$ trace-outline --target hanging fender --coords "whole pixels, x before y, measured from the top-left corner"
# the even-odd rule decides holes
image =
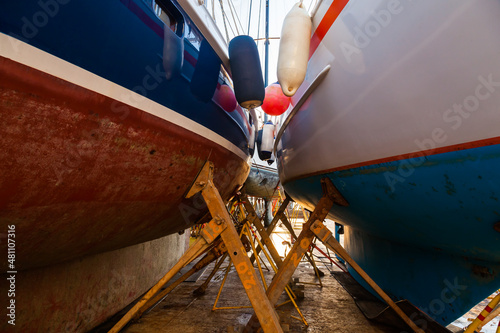
[[[302,3],[296,3],[285,18],[283,24],[279,49],[277,73],[278,80],[285,95],[290,97],[294,95],[304,80],[306,74],[309,52],[312,24],[311,18]]]
[[[272,155],[273,148],[274,142],[274,138],[275,126],[271,121],[267,121],[264,125],[262,130],[259,131],[260,140],[258,140],[258,149],[259,157],[262,161],[266,161],[270,159]]]
[[[264,99],[265,93],[261,66],[257,46],[252,37],[243,35],[232,39],[229,44],[229,52],[230,64],[232,76],[236,98],[239,104],[244,108],[249,109],[257,107],[261,105]]]

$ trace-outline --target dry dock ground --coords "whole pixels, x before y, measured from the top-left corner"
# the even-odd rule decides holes
[[[321,279],[323,286],[319,286],[312,265],[303,259],[293,277],[299,279],[299,283],[303,288],[305,297],[296,301],[308,325],[292,317],[300,317],[291,303],[276,308],[285,332],[320,332],[403,333],[401,330],[366,319],[352,298],[335,279],[330,272],[340,272],[339,268],[334,265],[322,254],[315,250],[315,262],[325,275]],[[214,267],[213,262],[199,277],[182,283],[152,310],[142,316],[139,321],[130,324],[122,331],[127,333],[168,332],[192,333],[203,332],[241,332],[253,312],[252,308],[228,309],[218,309],[214,311],[213,307],[226,270],[220,269],[212,279],[204,295],[195,297],[192,292],[203,284]],[[234,267],[232,267],[222,290],[217,307],[230,307],[249,306],[250,304]],[[283,259],[290,248],[291,239],[289,234],[280,227],[272,235],[273,242]],[[471,322],[491,299],[487,299],[467,314],[448,327],[453,332],[459,332],[459,327],[463,328]],[[93,333],[105,333],[126,313],[122,311],[109,321],[91,332]],[[269,263],[265,259],[268,269],[262,268],[268,286],[274,274],[270,269]],[[495,319],[482,332],[494,332],[499,319]],[[279,304],[289,299],[284,293],[280,298]],[[318,242],[317,246],[326,253],[325,247]],[[227,258],[221,267],[227,267],[229,262]],[[297,227],[296,234],[301,231]]]
[[[205,295],[198,297],[193,296],[193,291],[204,282],[214,264],[211,264],[196,282],[184,282],[152,310],[138,321],[128,326],[123,332],[129,333],[158,332],[180,332],[184,333],[207,332],[240,332],[254,311],[248,308],[238,309],[228,309],[211,311],[223,278],[224,270],[218,272],[212,280]],[[356,306],[352,298],[330,274],[329,269],[339,270],[334,266],[328,265],[328,269],[321,261],[318,266],[326,274],[322,279],[323,287],[308,284],[304,285],[305,298],[298,301],[298,305],[309,325],[305,325],[291,316],[299,317],[293,305],[289,303],[277,309],[284,331],[293,332],[361,332],[365,333],[386,332],[401,332],[399,330],[367,320]],[[217,307],[238,306],[250,305],[236,271],[232,268],[222,291]],[[293,276],[302,282],[317,283],[318,279],[314,275],[314,270],[308,262],[302,262]],[[268,284],[274,274],[264,269]],[[288,299],[283,294],[280,303]],[[227,259],[223,266],[227,266]]]
[[[192,293],[204,280],[210,269],[210,267],[196,283],[184,282],[160,303],[156,308],[126,329],[125,333],[154,332],[181,332],[185,333],[206,332],[239,332],[253,313],[253,309],[227,309],[211,311],[224,274],[217,274],[207,290],[206,294],[200,297],[194,297]],[[290,332],[374,332],[399,332],[399,330],[368,321],[359,310],[351,297],[337,282],[333,277],[326,274],[322,281],[324,286],[304,285],[305,298],[297,302],[309,326],[307,327],[301,322],[289,316],[299,316],[292,304],[287,304],[281,307],[277,311],[283,324],[282,326]],[[236,272],[232,269],[222,291],[218,307],[250,305]],[[307,263],[302,263],[293,277],[299,277],[301,282],[317,282],[314,276],[312,267]],[[282,302],[288,298],[282,295]],[[328,273],[323,266],[322,270]]]

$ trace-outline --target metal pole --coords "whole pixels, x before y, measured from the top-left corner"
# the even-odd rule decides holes
[[[247,35],[250,35],[250,28],[251,18],[252,8],[252,4],[253,0],[250,0],[249,18],[248,21],[248,28]]]
[[[268,85],[268,75],[269,55],[269,0],[266,0],[266,9],[265,30],[265,71],[264,86],[267,87]],[[264,122],[267,122],[268,118],[268,114],[264,113]]]
[[[268,72],[269,52],[269,0],[266,0],[266,9],[265,30],[265,71],[264,84],[266,88],[268,85]]]

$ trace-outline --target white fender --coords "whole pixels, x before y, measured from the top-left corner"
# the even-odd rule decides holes
[[[268,121],[264,124],[263,129],[261,147],[261,152],[265,157],[264,161],[270,158],[272,154],[274,143],[274,128],[275,130],[274,124],[270,121]]]
[[[293,96],[305,78],[307,67],[311,34],[312,24],[311,18],[302,3],[296,3],[284,19],[281,35],[278,60],[277,73],[278,80],[285,95],[290,97]]]

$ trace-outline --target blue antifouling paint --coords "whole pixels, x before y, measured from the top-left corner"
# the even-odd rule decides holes
[[[236,98],[239,104],[245,108],[253,108],[261,105],[265,96],[265,91],[260,61],[256,43],[250,36],[241,35],[233,38],[229,44],[229,54],[231,70]]]

